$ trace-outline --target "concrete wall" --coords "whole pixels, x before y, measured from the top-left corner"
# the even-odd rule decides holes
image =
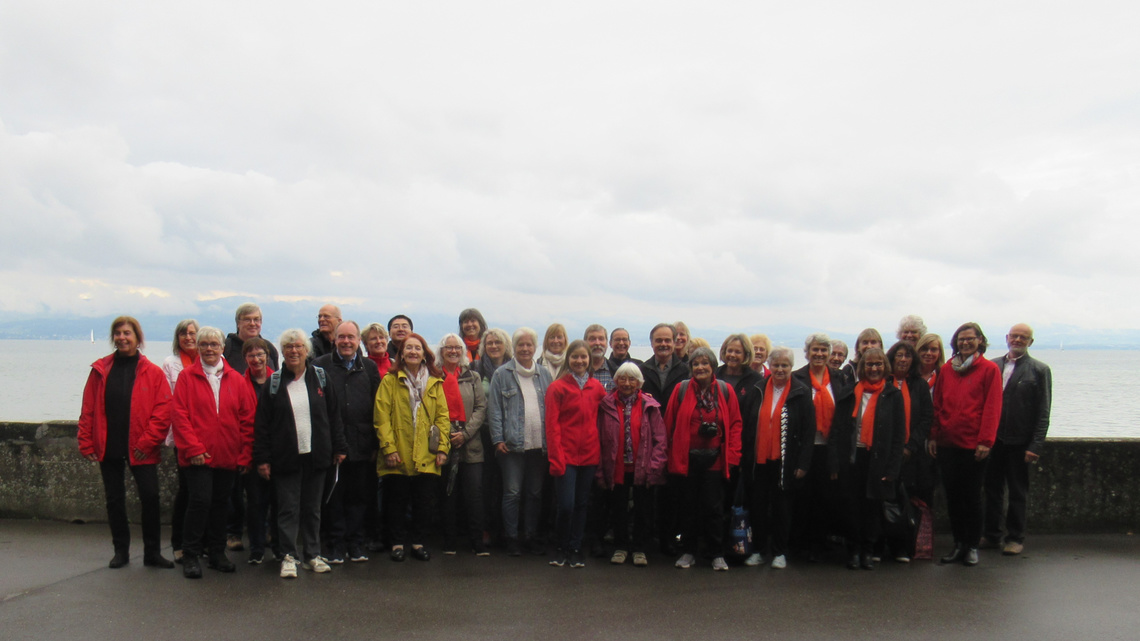
[[[1032,467],[1029,525],[1031,532],[1133,532],[1140,529],[1140,440],[1050,439],[1040,463]],[[105,521],[104,494],[97,464],[84,460],[77,451],[75,421],[40,423],[0,423],[0,518],[35,518],[59,520]],[[165,449],[159,471],[164,519],[168,520],[176,485],[174,453]],[[132,482],[128,482],[128,505],[133,520],[137,521],[139,507]],[[940,526],[946,524],[943,500],[938,500]]]

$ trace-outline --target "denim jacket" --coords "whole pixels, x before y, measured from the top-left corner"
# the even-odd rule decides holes
[[[496,370],[492,378],[487,400],[491,439],[493,444],[505,442],[510,452],[524,452],[524,402],[516,373],[517,362],[512,359]],[[546,389],[552,382],[549,373],[544,367],[538,366],[536,374],[538,409],[543,426],[543,447],[545,451],[545,424],[544,397]]]

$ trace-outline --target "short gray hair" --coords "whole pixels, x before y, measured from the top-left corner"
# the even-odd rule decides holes
[[[199,343],[213,339],[224,346],[225,334],[219,328],[208,326],[199,327],[198,334],[198,341]]]
[[[615,381],[619,378],[624,377],[628,377],[636,379],[640,385],[644,383],[644,376],[639,366],[632,361],[626,361],[617,369],[613,376]]]
[[[466,367],[470,365],[466,347],[463,339],[455,333],[447,333],[440,340],[437,349],[437,359],[442,368],[442,359],[443,349],[448,338],[455,338],[461,348],[461,354],[460,365]]]
[[[520,339],[524,337],[530,337],[535,345],[537,351],[539,344],[538,337],[536,331],[529,327],[521,327],[516,329],[512,337],[511,344],[512,352],[517,351],[517,346]]]
[[[689,354],[689,361],[690,367],[693,362],[699,358],[703,358],[706,359],[714,370],[719,366],[719,363],[716,355],[710,348],[701,346],[697,348]]]
[[[250,302],[239,305],[235,312],[235,324],[239,323],[243,316],[255,313],[261,315],[262,313],[260,308],[256,303]]]
[[[175,356],[180,354],[180,348],[179,337],[188,332],[189,327],[192,325],[197,333],[200,326],[195,319],[184,319],[177,324],[174,333],[172,344],[172,352]]]
[[[279,337],[278,342],[283,354],[285,345],[301,341],[304,345],[307,353],[312,354],[312,345],[310,337],[304,330],[297,328],[292,328],[284,331]]]
[[[769,351],[768,361],[770,365],[774,359],[778,357],[787,357],[790,366],[794,367],[795,363],[794,352],[792,348],[784,346],[778,346]]]
[[[583,341],[587,338],[590,333],[599,331],[608,338],[608,333],[604,326],[596,323],[586,326],[586,328],[583,334]]]
[[[808,335],[804,342],[804,353],[805,359],[810,359],[810,349],[812,345],[818,344],[822,344],[826,346],[830,352],[833,343],[827,334],[820,332],[816,332]]]
[[[896,334],[896,338],[901,339],[902,332],[906,329],[916,329],[920,337],[927,333],[927,327],[921,317],[913,314],[909,314],[900,319]]]

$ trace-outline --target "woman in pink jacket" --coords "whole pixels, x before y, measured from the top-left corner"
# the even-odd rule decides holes
[[[951,340],[954,357],[943,366],[937,378],[933,399],[934,416],[927,448],[931,456],[936,458],[941,472],[955,544],[952,552],[941,559],[942,563],[962,563],[970,567],[978,563],[977,549],[982,535],[983,519],[982,489],[986,458],[994,443],[1001,414],[1002,394],[1002,376],[996,365],[983,357],[988,344],[980,326],[971,322],[963,325],[956,330]]]
[[[646,548],[652,529],[652,492],[654,487],[665,485],[668,441],[660,404],[650,395],[641,392],[644,376],[635,362],[625,362],[614,373],[615,389],[602,399],[599,411],[600,463],[596,477],[602,488],[608,492],[610,523],[614,532],[615,549],[610,563],[621,564],[625,562],[631,549],[634,566],[647,566]],[[629,524],[631,491],[633,504],[633,535],[631,540]]]
[[[135,479],[142,508],[142,523],[144,546],[144,565],[170,569],[174,563],[161,556],[159,491],[157,467],[161,457],[159,449],[170,426],[169,418],[171,389],[162,370],[139,352],[145,340],[138,321],[131,316],[119,316],[111,324],[111,341],[116,351],[94,363],[84,390],[81,414],[78,424],[78,447],[84,457],[99,464],[106,496],[107,512],[115,553],[108,567],[121,568],[129,562],[130,532],[126,509],[125,472],[128,465]]]
[[[223,359],[224,333],[216,327],[202,327],[198,333],[199,360],[182,371],[175,389],[172,418],[179,465],[187,482],[188,502],[184,521],[182,571],[186,578],[200,578],[202,574],[199,558],[203,552],[203,535],[205,533],[209,567],[224,572],[235,572],[235,566],[225,555],[228,499],[236,479],[250,467],[256,402],[252,386]]]
[[[567,565],[567,556],[571,568],[580,568],[585,566],[581,548],[585,527],[590,490],[600,458],[600,449],[597,424],[599,403],[605,395],[604,387],[589,372],[590,355],[588,347],[583,340],[574,340],[566,351],[566,357],[559,370],[559,376],[546,390],[545,401],[547,449],[551,475],[555,478],[555,488],[557,500],[556,526],[559,548],[550,564],[559,567]]]

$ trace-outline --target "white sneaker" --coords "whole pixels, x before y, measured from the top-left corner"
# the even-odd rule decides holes
[[[693,554],[683,554],[675,563],[675,567],[685,569],[689,569],[694,565],[695,561]]]
[[[295,559],[290,555],[285,555],[281,563],[280,578],[297,578],[297,564]]]
[[[648,565],[647,555],[643,552],[633,552],[633,566],[644,567]]]
[[[779,555],[774,557],[771,564],[771,569],[785,569],[787,565],[786,561],[786,557],[783,555]]]
[[[316,573],[326,573],[331,571],[331,567],[323,560],[319,557],[314,557],[314,558],[303,563],[302,566],[304,569],[312,571]]]
[[[611,557],[610,562],[612,564],[624,564],[628,556],[626,550],[616,550]]]
[[[744,565],[750,567],[755,567],[761,565],[763,562],[763,556],[759,553],[753,553],[744,561]]]
[[[715,557],[712,563],[712,569],[715,571],[728,571],[729,568],[724,558],[725,557]]]

